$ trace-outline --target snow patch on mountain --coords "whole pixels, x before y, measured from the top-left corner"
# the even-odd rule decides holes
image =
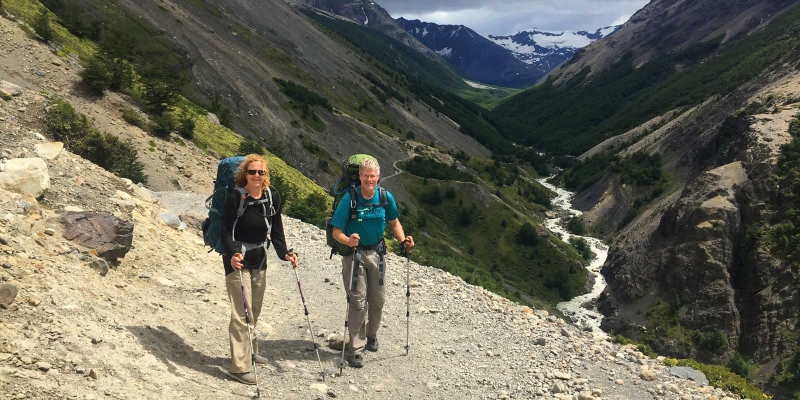
[[[452,53],[452,48],[450,47],[445,47],[445,48],[438,50],[436,50],[436,53],[442,57],[449,57]]]
[[[488,39],[512,52],[517,58],[528,64],[538,63],[544,58],[554,55],[559,55],[567,58],[571,57],[575,50],[584,47],[597,40],[607,36],[615,32],[620,26],[612,26],[598,29],[591,33],[586,31],[570,32],[552,32],[533,29],[508,36],[499,36],[489,35]]]

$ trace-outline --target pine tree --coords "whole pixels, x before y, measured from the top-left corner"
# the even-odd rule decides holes
[[[49,11],[46,7],[42,7],[39,14],[36,19],[33,26],[36,32],[43,40],[48,41],[52,40],[54,33],[52,28],[50,24],[50,16]]]

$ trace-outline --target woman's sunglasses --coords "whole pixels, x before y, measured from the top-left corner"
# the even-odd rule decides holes
[[[265,170],[247,170],[247,174],[250,175],[255,175],[257,172],[259,176],[263,176],[267,173],[266,172]]]

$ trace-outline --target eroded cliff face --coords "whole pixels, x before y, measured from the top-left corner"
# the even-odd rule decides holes
[[[770,114],[747,115],[741,111],[721,123],[716,135],[706,138],[704,149],[696,150],[693,162],[685,165],[689,171],[684,185],[653,205],[623,230],[612,247],[607,262],[602,271],[609,285],[600,302],[600,308],[608,316],[603,326],[648,342],[664,353],[675,356],[722,360],[730,350],[739,351],[762,363],[793,350],[796,345],[785,333],[794,330],[800,310],[796,272],[786,263],[780,262],[769,252],[767,240],[757,240],[757,229],[770,223],[769,197],[776,189],[772,180],[781,145],[789,142],[788,125],[798,112],[796,103],[772,109]],[[795,74],[784,78],[781,87],[798,88]],[[769,90],[754,95],[753,102],[762,99]],[[691,173],[692,167],[700,171]]]

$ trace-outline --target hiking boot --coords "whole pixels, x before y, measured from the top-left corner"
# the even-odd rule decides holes
[[[255,385],[256,383],[256,377],[254,373],[253,372],[239,373],[232,373],[231,371],[230,375],[234,378],[242,383],[249,385]]]
[[[363,367],[363,363],[362,356],[359,354],[355,354],[348,357],[347,361],[350,366],[351,367],[355,368],[359,368]]]
[[[378,350],[378,343],[377,338],[371,338],[367,337],[367,341],[365,347],[366,350],[373,352],[377,352]]]
[[[269,363],[268,359],[264,357],[259,355],[255,355],[255,363],[258,364],[267,364]]]

